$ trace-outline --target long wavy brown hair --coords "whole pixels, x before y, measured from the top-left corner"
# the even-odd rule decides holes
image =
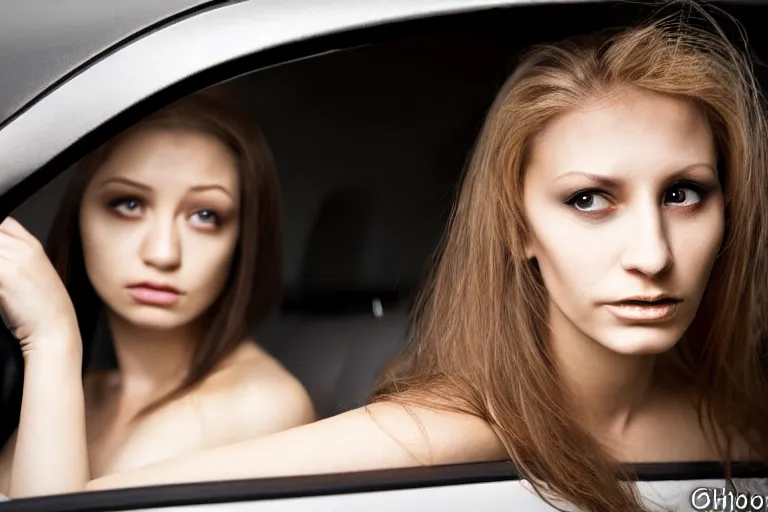
[[[409,346],[383,373],[372,401],[388,400],[475,415],[492,426],[519,471],[547,501],[561,499],[587,510],[605,512],[644,510],[635,486],[621,482],[634,476],[614,459],[578,420],[580,411],[559,379],[556,364],[548,348],[547,308],[548,294],[534,266],[526,258],[524,246],[529,234],[523,211],[523,179],[532,139],[556,118],[628,87],[690,100],[703,110],[714,134],[725,201],[726,234],[697,316],[674,350],[676,364],[695,390],[702,429],[719,435],[709,436],[729,478],[733,438],[744,439],[759,460],[768,460],[768,383],[766,377],[766,332],[768,328],[768,135],[764,105],[749,54],[730,40],[710,13],[687,2],[679,13],[657,17],[638,26],[534,48],[524,58],[499,93],[488,114],[467,169],[435,266],[414,310]]]
[[[200,383],[244,341],[248,328],[262,321],[280,301],[282,286],[282,206],[279,185],[271,151],[261,131],[241,116],[231,103],[215,92],[208,90],[184,98],[152,114],[133,127],[102,145],[79,162],[57,213],[46,244],[47,253],[67,288],[75,308],[84,347],[84,362],[87,362],[103,303],[89,281],[84,262],[79,224],[79,213],[82,197],[89,182],[128,132],[149,127],[173,130],[191,130],[213,135],[230,149],[237,159],[241,191],[240,230],[235,253],[223,291],[207,312],[207,330],[201,343],[195,346],[191,364],[185,379],[177,388],[141,411],[137,419],[191,390]]]

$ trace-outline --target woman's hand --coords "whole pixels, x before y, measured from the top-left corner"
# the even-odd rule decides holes
[[[89,478],[82,379],[82,345],[73,304],[64,285],[38,240],[14,219],[6,218],[0,225],[0,310],[6,324],[20,342],[25,361],[24,384],[20,417],[10,475],[9,496],[15,498],[80,491]]]
[[[8,216],[0,225],[0,309],[7,326],[19,341],[25,358],[30,354],[37,351],[64,350],[81,352],[81,346],[58,346],[66,343],[73,338],[62,334],[77,332],[77,321],[73,305],[64,285],[44,251],[42,244],[16,220]]]

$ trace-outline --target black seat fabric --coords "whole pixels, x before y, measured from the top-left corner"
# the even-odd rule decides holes
[[[301,380],[312,398],[319,417],[327,417],[365,404],[379,371],[403,345],[407,323],[407,295],[401,296],[395,287],[383,290],[374,278],[366,277],[366,254],[370,253],[372,230],[376,201],[370,192],[358,189],[346,189],[331,194],[321,208],[310,236],[300,283],[296,289],[289,290],[281,312],[259,329],[256,336],[257,340]]]

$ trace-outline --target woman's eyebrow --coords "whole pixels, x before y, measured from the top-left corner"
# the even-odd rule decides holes
[[[100,185],[103,186],[113,183],[120,183],[142,189],[147,190],[151,190],[151,187],[145,184],[123,177],[113,177],[104,180]]]
[[[584,177],[608,187],[615,187],[619,185],[619,180],[602,175],[581,171],[575,170],[573,171],[569,171],[559,175],[554,179],[557,181],[575,175]],[[704,167],[711,171],[715,175],[717,175],[717,171],[711,164],[704,162],[697,162],[676,170],[671,173],[672,176],[678,176],[700,167]]]
[[[699,162],[687,166],[675,172],[674,175],[678,175],[683,174],[697,168],[703,167],[710,171],[716,177],[718,174],[716,167],[708,163],[704,162]]]
[[[555,180],[556,181],[575,175],[585,177],[591,180],[607,187],[616,187],[620,184],[618,180],[601,175],[582,171],[569,171],[556,177]]]
[[[230,191],[225,187],[221,185],[215,184],[209,184],[207,185],[199,185],[190,187],[188,191],[198,192],[203,191],[214,190],[218,190],[223,192],[229,196],[234,200],[234,196],[231,191]]]

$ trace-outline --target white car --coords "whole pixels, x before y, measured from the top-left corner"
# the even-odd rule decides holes
[[[44,239],[73,163],[113,135],[174,100],[217,83],[239,99],[262,127],[276,156],[285,206],[285,301],[280,312],[257,333],[262,344],[305,384],[322,418],[363,404],[378,370],[402,344],[409,302],[447,219],[456,183],[484,114],[520,49],[534,43],[588,32],[629,20],[643,5],[624,2],[556,2],[509,0],[68,0],[2,0],[0,12],[0,217],[12,213],[37,235]],[[531,511],[551,509],[522,482],[509,461],[344,474],[149,487],[0,502],[0,511],[174,510],[288,512],[303,510]],[[678,510],[750,510],[714,501],[725,482],[716,463],[645,464],[636,468],[644,496]],[[0,336],[0,445],[18,421],[20,381],[17,343]],[[765,58],[768,48],[760,30],[768,13],[768,2],[722,3],[748,29],[754,49]],[[737,465],[735,476],[755,483],[768,476],[765,466]],[[109,351],[96,351],[93,364],[109,363]]]

